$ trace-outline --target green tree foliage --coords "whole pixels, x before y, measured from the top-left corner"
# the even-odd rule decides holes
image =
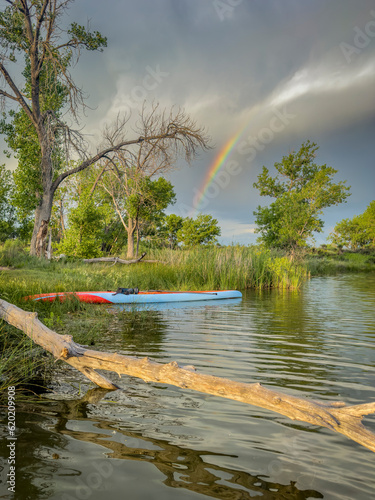
[[[256,232],[260,233],[260,239],[267,247],[284,248],[292,251],[307,244],[307,240],[312,237],[314,232],[321,232],[324,224],[321,216],[324,208],[344,202],[350,194],[345,182],[334,183],[333,178],[337,171],[331,167],[314,163],[315,154],[318,149],[316,144],[309,141],[303,143],[298,152],[292,152],[274,165],[278,173],[275,178],[270,175],[268,170],[265,166],[253,187],[259,189],[261,196],[268,196],[276,199],[269,206],[263,207],[259,206],[254,213],[257,226]]]
[[[5,134],[8,145],[18,159],[19,167],[15,177],[16,187],[15,202],[20,212],[35,209],[35,221],[31,246],[31,253],[41,255],[50,218],[54,193],[62,180],[58,175],[61,165],[61,148],[63,137],[68,143],[74,134],[62,117],[62,108],[67,108],[75,118],[78,104],[83,104],[83,93],[74,83],[68,71],[76,56],[77,61],[81,49],[100,50],[106,45],[106,39],[97,32],[91,32],[74,22],[65,32],[59,25],[60,16],[69,3],[64,0],[39,0],[7,1],[7,5],[0,13],[0,75],[3,79],[0,91],[0,98],[11,102],[18,107],[3,115],[0,126],[1,132]],[[23,63],[22,78],[14,78]]]
[[[220,236],[221,232],[217,219],[212,218],[212,216],[207,214],[199,214],[196,219],[190,218],[185,218],[180,229],[177,232],[177,239],[186,247],[193,247],[199,245],[203,245],[212,244],[217,242],[217,236]]]
[[[176,199],[172,184],[163,177],[153,180],[147,177],[135,178],[131,176],[132,168],[127,173],[127,179],[121,181],[125,184],[126,190],[122,189],[124,186],[116,185],[115,191],[111,191],[109,182],[113,178],[107,179],[103,171],[103,165],[98,164],[90,169],[81,172],[66,182],[56,193],[51,223],[53,229],[54,239],[60,241],[58,251],[67,255],[91,257],[97,256],[98,251],[117,253],[121,251],[128,240],[128,232],[125,227],[134,227],[137,235],[137,248],[141,238],[146,235],[151,239],[155,237],[158,228],[165,215],[163,210]],[[89,227],[92,226],[96,241],[94,245]]]
[[[98,256],[100,252],[110,250],[115,243],[122,239],[118,237],[119,224],[110,199],[104,190],[92,189],[99,170],[97,165],[91,169],[85,170],[66,180],[58,189],[55,197],[50,226],[52,230],[54,243],[57,244],[57,251],[68,255],[87,258]]]
[[[138,226],[147,223],[157,223],[165,216],[164,211],[169,205],[175,203],[176,196],[172,184],[163,177],[153,180],[148,177],[144,177],[140,180],[129,179],[129,195],[126,201],[125,206],[128,218],[135,219]]]
[[[81,198],[77,206],[71,209],[68,218],[68,227],[64,238],[58,246],[58,252],[79,258],[88,258],[101,256],[101,249],[102,235],[104,223],[104,216],[102,208],[96,205],[93,198],[86,192]]]
[[[174,249],[177,247],[179,241],[178,238],[178,231],[182,229],[184,218],[180,216],[173,214],[169,214],[171,215],[166,216],[162,222],[160,229],[160,233],[163,239],[167,241],[169,248]]]
[[[138,256],[139,246],[140,241],[143,236],[155,237],[158,229],[165,216],[164,210],[170,205],[175,203],[176,197],[172,184],[163,177],[153,180],[148,177],[143,177],[140,182],[133,183],[129,182],[129,187],[132,191],[126,202],[127,218],[127,223],[132,219],[135,223],[137,239],[137,245],[136,256]]]
[[[25,110],[21,108],[17,111],[11,110],[7,113],[3,113],[0,123],[0,133],[4,134],[9,150],[5,152],[9,157],[12,151],[18,162],[14,175],[15,187],[13,201],[20,219],[30,216],[40,203],[43,195],[43,185],[41,164],[42,160],[42,154],[38,134]],[[62,112],[68,98],[68,88],[58,80],[50,65],[47,64],[41,68],[39,85],[40,99],[40,111],[47,116],[53,116],[55,120],[60,120]],[[64,163],[64,156],[62,144],[63,136],[59,127],[51,127],[49,133],[49,139],[51,143],[51,159],[53,167],[53,180],[55,180]],[[30,66],[28,63],[23,73],[25,81],[24,95],[31,99],[31,79]]]
[[[344,219],[335,226],[333,233],[331,233],[330,238],[333,244],[342,247],[348,247],[352,249],[357,249],[368,248],[375,249],[375,199],[369,205],[363,214],[355,216],[351,219]]]
[[[0,242],[4,242],[9,238],[15,235],[15,226],[16,220],[15,216],[14,209],[11,203],[11,198],[13,189],[11,172],[5,169],[5,165],[0,165]]]

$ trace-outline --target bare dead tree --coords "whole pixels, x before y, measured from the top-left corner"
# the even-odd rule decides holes
[[[57,174],[54,163],[54,151],[64,143],[67,150],[82,154],[85,148],[82,134],[67,125],[56,113],[53,109],[43,109],[43,97],[57,85],[62,84],[65,92],[69,110],[72,117],[76,119],[78,110],[84,103],[84,93],[75,83],[69,71],[69,65],[73,60],[77,61],[82,49],[93,50],[101,50],[106,44],[106,39],[98,32],[91,32],[74,22],[67,31],[63,31],[60,19],[71,0],[43,0],[36,2],[29,0],[7,0],[7,6],[0,14],[0,75],[3,81],[0,90],[0,99],[4,102],[8,100],[23,110],[35,130],[40,150],[40,175],[41,191],[37,193],[38,203],[35,212],[35,219],[30,251],[31,254],[43,256],[48,226],[50,220],[55,191],[64,179],[91,166],[103,158],[117,155],[135,145],[142,145],[141,150],[153,154],[166,148],[165,143],[172,142],[174,154],[182,150],[189,162],[199,149],[208,147],[208,139],[203,129],[199,128],[183,111],[164,113],[160,113],[156,105],[148,114],[144,107],[141,112],[141,127],[142,133],[129,140],[125,129],[126,119],[119,119],[110,127],[105,130],[103,147],[95,154],[82,156],[76,167]],[[16,60],[18,54],[26,59],[25,65],[30,76],[27,80],[17,83],[9,68]],[[24,87],[29,87],[29,92],[25,94]],[[141,153],[142,158],[148,154]]]
[[[209,138],[183,110],[174,107],[170,110],[160,109],[159,105],[154,103],[149,109],[145,103],[140,112],[139,118],[134,131],[139,137],[139,142],[130,144],[125,148],[117,149],[111,157],[107,159],[98,177],[97,182],[111,197],[115,209],[128,236],[128,258],[134,258],[134,241],[135,233],[139,227],[139,211],[131,214],[126,210],[126,202],[134,194],[142,195],[142,180],[155,178],[176,168],[178,159],[182,156],[189,164],[195,157],[200,149],[208,149]],[[113,129],[107,129],[106,134],[108,143],[115,145],[117,140],[121,139],[121,133],[124,123],[118,121]]]

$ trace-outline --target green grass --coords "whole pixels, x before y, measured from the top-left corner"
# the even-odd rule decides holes
[[[47,384],[48,372],[48,367],[52,364],[53,360],[52,356],[48,354],[40,347],[35,345],[31,340],[18,330],[4,323],[0,323],[0,402],[6,398],[8,387],[15,386],[18,391],[18,400],[24,395],[44,391]]]
[[[37,293],[91,290],[112,290],[118,287],[137,287],[144,290],[151,289],[191,290],[265,288],[298,288],[309,275],[303,263],[292,262],[284,253],[252,247],[232,246],[220,248],[214,247],[185,251],[175,251],[169,250],[155,251],[148,257],[164,262],[154,264],[144,263],[133,265],[110,264],[106,263],[88,264],[77,261],[48,262],[15,253],[13,261],[9,261],[9,252],[2,252],[7,254],[6,259],[0,257],[0,266],[5,261],[15,269],[6,272],[7,276],[4,282],[4,295],[15,297],[19,299],[23,296]]]
[[[375,272],[375,252],[367,251],[360,252],[346,251],[341,251],[330,249],[319,249],[318,251],[310,252],[303,257],[311,276],[326,275],[333,275],[341,273],[354,272]]]
[[[1,298],[28,311],[37,311],[39,319],[50,328],[60,333],[73,334],[74,341],[87,345],[94,346],[109,328],[119,329],[125,334],[129,334],[143,322],[149,320],[135,310],[116,316],[110,313],[107,308],[82,303],[73,298],[62,303],[56,301],[52,303],[25,301],[23,297],[37,293],[94,290],[114,290],[119,287],[136,287],[140,289],[181,290],[235,289],[258,288],[298,288],[308,274],[303,266],[294,264],[282,253],[261,250],[256,247],[203,248],[189,251],[155,251],[147,257],[160,260],[164,263],[128,265],[102,263],[94,265],[67,259],[49,262],[29,256],[18,242],[8,242],[0,251],[0,265],[11,269],[0,271],[0,282]],[[40,378],[40,365],[46,362],[46,357],[23,355],[33,348],[31,341],[15,329],[2,323],[0,333],[0,349],[2,353],[0,361],[0,392],[10,385],[24,386],[32,380]],[[45,373],[39,384],[44,383]]]
[[[228,247],[216,247],[202,248],[186,251],[174,251],[170,250],[154,251],[154,257],[166,263],[166,272],[169,272],[169,278],[176,289],[206,290],[213,289],[237,289],[241,290],[249,288],[261,289],[266,288],[298,288],[304,280],[308,277],[308,273],[304,266],[299,263],[291,262],[289,258],[280,252],[267,250],[258,247],[230,246]]]
[[[163,263],[142,263],[134,265],[110,264],[106,263],[86,264],[81,261],[67,259],[50,262],[29,256],[19,243],[11,242],[0,248],[0,266],[11,268],[0,272],[0,297],[26,310],[37,311],[39,319],[50,328],[62,334],[72,334],[76,342],[93,346],[99,341],[103,333],[111,329],[130,335],[144,322],[146,328],[149,315],[133,311],[115,315],[106,308],[82,303],[73,298],[62,303],[56,301],[52,303],[25,301],[24,296],[40,293],[77,291],[114,290],[119,287],[137,287],[141,289],[175,290],[260,289],[275,288],[297,290],[310,275],[333,274],[346,271],[375,270],[375,256],[370,253],[337,252],[327,249],[306,253],[292,260],[284,252],[252,246],[211,247],[185,251],[153,250],[146,257]],[[3,322],[0,326],[0,395],[10,384],[23,388],[32,381],[43,385],[50,370],[51,355],[46,356],[39,347],[35,356],[28,355],[35,347],[25,335]]]

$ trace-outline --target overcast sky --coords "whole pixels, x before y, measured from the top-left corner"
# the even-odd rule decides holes
[[[338,220],[361,213],[375,196],[375,0],[75,0],[68,12],[69,21],[89,25],[108,37],[108,48],[102,53],[84,53],[73,73],[76,81],[89,95],[90,109],[81,120],[94,143],[104,123],[113,120],[119,112],[139,109],[143,99],[159,101],[163,106],[180,105],[212,136],[212,150],[202,153],[189,168],[181,160],[179,169],[170,176],[177,194],[177,202],[171,211],[185,215],[194,208],[194,202],[210,167],[224,145],[242,129],[242,134],[222,170],[221,185],[213,183],[202,203],[202,212],[209,213],[218,219],[221,226],[223,242],[255,243],[253,210],[260,204],[265,205],[271,200],[259,197],[253,186],[263,165],[273,170],[273,164],[308,139],[319,144],[317,163],[329,165],[337,169],[336,180],[346,180],[353,193],[347,203],[327,209],[324,214],[325,226],[323,235],[316,238],[321,244]]]

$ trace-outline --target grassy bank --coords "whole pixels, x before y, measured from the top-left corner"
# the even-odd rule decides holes
[[[71,301],[61,303],[24,302],[23,297],[36,293],[93,290],[112,290],[118,287],[137,287],[144,290],[151,289],[192,290],[264,288],[298,288],[307,276],[307,270],[300,264],[291,263],[287,257],[277,252],[265,251],[250,247],[204,248],[188,251],[155,251],[147,257],[159,260],[164,263],[143,263],[135,265],[89,264],[68,259],[50,262],[30,257],[18,243],[8,243],[0,252],[0,266],[10,268],[0,272],[0,288],[1,298],[26,310],[36,310],[41,321],[60,333],[74,333],[74,341],[93,346],[101,334],[114,320],[129,323],[129,312],[121,318],[115,318],[106,309]],[[49,369],[43,372],[42,367],[48,367],[47,358],[52,362],[50,355],[41,357],[39,351],[35,351],[35,357],[27,355],[34,346],[17,330],[3,323],[0,330],[0,392],[10,385],[24,386],[33,382],[33,387],[45,384]]]
[[[333,275],[341,273],[354,272],[375,272],[375,252],[367,251],[358,252],[352,251],[342,251],[335,249],[321,248],[319,249],[310,250],[303,256],[303,260],[311,276]]]
[[[54,291],[89,290],[136,286],[141,289],[162,289],[191,290],[265,288],[298,288],[309,275],[302,262],[291,262],[288,257],[277,251],[263,250],[256,247],[246,247],[234,246],[219,248],[203,248],[187,251],[176,251],[168,250],[154,251],[148,258],[158,260],[162,263],[149,264],[145,263],[128,266],[105,264],[85,264],[79,261],[66,260],[49,262],[32,258],[12,247],[0,252],[0,266],[13,266],[14,270],[3,283],[7,292],[19,296],[35,293]]]
[[[147,258],[159,260],[163,263],[142,263],[135,265],[128,265],[102,263],[94,265],[67,259],[50,262],[30,257],[20,244],[9,241],[6,246],[0,249],[0,266],[7,268],[0,271],[0,297],[27,310],[36,310],[41,321],[60,333],[73,333],[75,341],[88,345],[94,345],[100,337],[114,322],[127,324],[132,321],[132,313],[128,312],[116,317],[105,308],[84,304],[74,300],[63,303],[24,302],[23,297],[36,293],[93,290],[113,290],[119,287],[137,287],[144,290],[151,289],[169,290],[256,289],[276,288],[297,290],[310,275],[332,274],[339,272],[375,270],[375,258],[372,254],[342,253],[325,250],[311,251],[292,260],[285,253],[263,249],[259,247],[244,247],[240,246],[203,248],[187,251],[157,250],[149,251]],[[23,388],[28,384],[28,390],[45,385],[53,360],[40,349],[35,347],[22,333],[4,323],[0,323],[0,393],[12,384]]]

